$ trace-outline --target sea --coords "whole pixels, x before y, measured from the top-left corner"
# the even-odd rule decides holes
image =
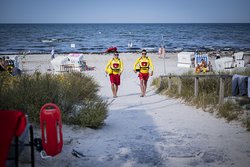
[[[116,47],[121,52],[137,52],[143,49],[153,52],[157,52],[159,47],[164,47],[168,52],[191,51],[250,51],[250,24],[0,24],[0,54],[40,53],[50,53],[53,47],[56,53],[70,53],[74,52],[81,53],[104,53],[109,47]]]

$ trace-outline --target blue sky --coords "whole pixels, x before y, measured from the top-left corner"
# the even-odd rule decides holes
[[[250,23],[250,0],[0,0],[0,23]]]

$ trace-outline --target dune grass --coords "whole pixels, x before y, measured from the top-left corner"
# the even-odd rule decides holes
[[[246,116],[242,117],[243,113],[243,109],[238,105],[232,102],[228,101],[221,105],[218,104],[219,98],[219,88],[220,84],[219,82],[219,78],[208,78],[204,77],[199,79],[199,92],[197,97],[194,96],[194,78],[188,77],[184,77],[178,78],[173,76],[170,81],[166,78],[161,79],[157,78],[153,81],[152,85],[157,88],[157,92],[174,98],[181,98],[186,102],[204,110],[208,112],[216,112],[219,117],[224,117],[227,121],[238,120],[242,121],[245,127],[246,126],[249,131],[250,129],[250,117]],[[225,78],[224,96],[227,97],[231,96],[231,91],[232,87],[231,82],[232,82],[231,78]],[[248,70],[238,72],[233,72],[242,75],[250,76],[250,71]],[[181,92],[178,91],[178,86],[181,82],[182,86]],[[171,82],[171,89],[168,88],[169,83],[167,82]],[[188,76],[191,73],[186,73],[182,75]],[[222,74],[228,74],[227,72]]]
[[[107,109],[108,103],[96,94],[99,90],[99,85],[95,82],[93,78],[80,73],[70,73],[58,75],[35,73],[32,75],[23,75],[20,77],[15,77],[11,76],[7,73],[0,73],[0,109],[17,109],[23,111],[29,115],[29,120],[35,123],[39,123],[40,110],[43,105],[47,103],[54,103],[60,107],[62,116],[63,123],[68,124],[79,125],[84,127],[100,128],[107,116]]]

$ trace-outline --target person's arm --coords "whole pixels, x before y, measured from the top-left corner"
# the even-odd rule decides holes
[[[105,72],[108,73],[108,69],[110,66],[112,59],[108,61],[107,66],[106,64]]]
[[[151,77],[153,74],[154,70],[154,66],[152,62],[151,58],[149,58],[149,63],[151,71]]]
[[[136,73],[136,67],[139,62],[140,58],[138,58],[135,63],[133,67],[134,72]]]
[[[123,63],[120,59],[120,67],[121,65],[120,69],[120,73],[121,75],[124,69],[123,64]]]

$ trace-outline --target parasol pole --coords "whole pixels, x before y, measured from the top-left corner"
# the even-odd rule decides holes
[[[166,69],[165,56],[165,46],[164,41],[164,37],[162,34],[162,45],[161,49],[162,47],[162,51],[164,62],[164,75],[166,75]]]

